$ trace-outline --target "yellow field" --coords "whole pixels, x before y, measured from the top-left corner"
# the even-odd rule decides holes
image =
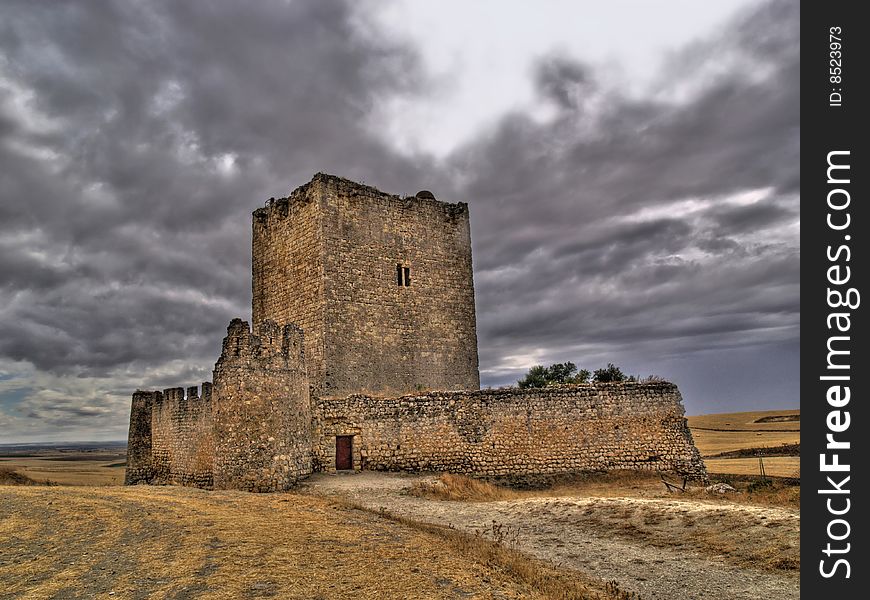
[[[50,482],[61,485],[84,485],[95,486],[123,484],[126,454],[122,452],[85,452],[45,450],[37,452],[35,456],[13,456],[0,458],[0,467],[10,468],[40,483]]]
[[[759,475],[759,463],[758,458],[719,458],[717,459],[704,459],[708,472],[714,474]],[[763,458],[765,474],[769,476],[788,477],[798,477],[800,466],[800,458],[788,456],[777,456]]]
[[[0,459],[0,467],[9,467],[41,484],[47,481],[61,485],[86,485],[90,486],[121,485],[124,479],[124,466],[111,466],[118,462],[123,462],[124,456],[120,460],[108,461],[60,461],[29,458]]]
[[[760,419],[780,416],[789,417],[799,417],[800,409],[791,409],[789,410],[758,411],[731,413],[721,413],[692,416],[687,417],[691,428],[736,429],[750,431],[762,431],[781,430],[800,431],[800,420],[794,421],[759,423],[755,422]]]
[[[778,410],[712,414],[687,417],[694,440],[702,455],[708,470],[712,474],[759,475],[758,458],[706,458],[712,455],[744,449],[759,448],[772,448],[787,444],[800,444],[800,421],[780,421],[757,423],[758,419],[774,417],[799,417],[800,410]],[[764,458],[765,473],[772,476],[793,477],[799,472],[799,456],[774,456]]]
[[[566,597],[605,598],[604,584],[575,572],[567,573],[481,539],[438,527],[417,528],[330,500],[290,493],[256,494],[175,487],[88,487],[0,486],[0,582],[5,596],[27,598],[261,598],[270,597],[290,599],[335,598],[377,599],[396,598],[497,598],[504,599]]]
[[[762,432],[756,431],[736,432],[709,431],[692,428],[692,434],[695,442],[704,457],[721,453],[750,448],[777,447],[786,444],[795,444],[800,442],[800,432]]]

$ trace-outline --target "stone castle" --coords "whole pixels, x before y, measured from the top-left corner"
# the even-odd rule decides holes
[[[677,386],[667,382],[589,384],[532,389],[480,389],[468,205],[438,202],[429,191],[403,198],[337,177],[317,173],[309,183],[253,212],[253,326],[236,318],[230,324],[210,383],[195,387],[133,393],[125,482],[186,485],[206,488],[263,491],[285,490],[316,471],[365,470],[449,471],[478,476],[515,476],[623,469],[641,469],[676,472],[691,477],[706,478],[706,470],[689,432]]]

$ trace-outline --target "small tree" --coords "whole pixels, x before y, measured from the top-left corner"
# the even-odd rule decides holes
[[[530,388],[545,387],[548,381],[547,376],[548,372],[547,368],[541,365],[535,365],[529,369],[524,378],[518,381],[518,385],[521,389]]]
[[[589,371],[585,369],[578,371],[576,365],[570,361],[565,363],[555,363],[547,367],[540,365],[536,365],[530,368],[524,377],[518,381],[518,385],[521,389],[532,388],[578,383],[587,383],[591,375]]]
[[[628,379],[621,369],[612,363],[608,363],[607,367],[595,370],[593,377],[593,381],[602,383],[607,382],[620,382]]]

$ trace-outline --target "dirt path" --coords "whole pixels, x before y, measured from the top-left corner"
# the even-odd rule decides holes
[[[799,551],[799,513],[793,510],[722,503],[639,498],[536,498],[482,503],[437,501],[417,498],[402,492],[420,476],[372,473],[342,475],[316,475],[306,485],[308,492],[330,496],[340,495],[372,509],[381,509],[414,519],[482,533],[545,560],[608,580],[617,580],[622,589],[639,592],[643,598],[694,599],[751,599],[782,600],[799,598],[798,571],[764,570],[746,566],[756,556],[774,554],[795,561]]]

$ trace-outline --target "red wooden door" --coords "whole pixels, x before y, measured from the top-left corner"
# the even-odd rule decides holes
[[[349,470],[353,469],[352,450],[352,436],[336,436],[336,470]]]

